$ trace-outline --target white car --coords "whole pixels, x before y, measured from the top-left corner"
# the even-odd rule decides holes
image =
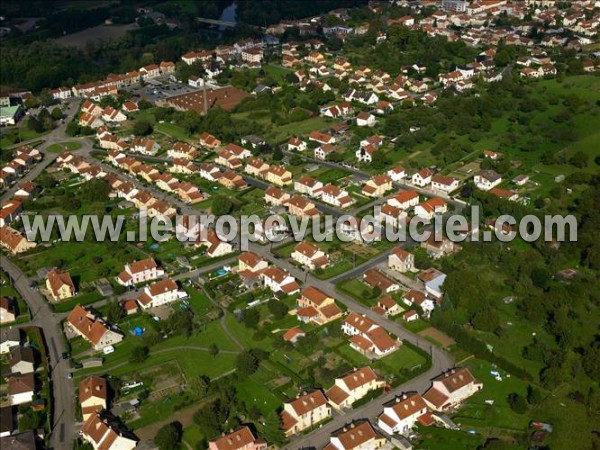
[[[103,353],[106,355],[113,353],[115,350],[114,346],[111,345],[103,348]]]

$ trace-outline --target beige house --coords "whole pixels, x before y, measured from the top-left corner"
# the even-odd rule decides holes
[[[326,294],[322,291],[312,286],[307,286],[302,292],[297,301],[298,310],[296,311],[296,315],[301,322],[308,323],[312,322],[319,325],[323,325],[339,318],[342,316],[342,312],[335,302],[334,298]]]
[[[363,194],[370,197],[382,197],[389,191],[393,188],[392,181],[391,177],[387,174],[383,174],[374,177],[367,181],[362,190]]]
[[[292,173],[284,167],[280,166],[276,166],[272,165],[274,166],[270,166],[266,173],[266,180],[271,183],[277,186],[284,186],[292,184]]]
[[[17,254],[25,252],[37,246],[36,242],[31,242],[24,236],[18,231],[8,226],[2,226],[0,229],[0,246],[6,249],[13,254]]]
[[[353,403],[362,398],[370,392],[377,389],[382,388],[385,384],[384,380],[378,377],[370,367],[366,366],[352,371],[340,378],[336,378],[334,384],[330,389],[326,391],[326,395],[330,404],[336,409],[351,408]]]
[[[107,409],[108,388],[106,379],[93,375],[84,379],[79,383],[78,394],[83,420],[86,421],[94,413]]]
[[[375,431],[373,427],[368,420],[363,420],[353,423],[336,432],[331,435],[329,444],[324,447],[324,450],[375,450],[382,447],[387,443],[387,439],[383,436]]]
[[[76,293],[75,287],[71,278],[68,272],[58,271],[55,267],[48,272],[46,280],[46,287],[55,301],[59,301],[73,297]]]
[[[322,421],[331,417],[331,409],[324,394],[319,389],[312,392],[301,396],[293,400],[285,403],[281,417],[284,433],[287,438],[315,425]]]
[[[121,342],[123,339],[123,335],[110,329],[110,327],[103,319],[99,318],[92,312],[81,305],[77,305],[67,317],[67,325],[74,334],[82,337],[89,342],[90,342],[95,350],[100,350],[108,346]]]
[[[414,260],[414,255],[405,250],[400,247],[395,247],[392,251],[388,258],[388,268],[402,273],[415,271]]]
[[[480,381],[476,380],[467,368],[456,368],[443,373],[432,380],[432,385],[428,391],[423,395],[424,400],[431,409],[438,411],[443,411],[457,406],[465,400],[483,388],[483,384]]]

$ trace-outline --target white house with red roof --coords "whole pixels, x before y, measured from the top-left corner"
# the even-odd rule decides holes
[[[295,278],[286,271],[278,267],[271,266],[263,271],[261,275],[264,285],[270,289],[275,293],[280,293],[290,295],[299,292],[300,288]]]
[[[355,312],[351,312],[342,323],[342,331],[346,334],[350,336],[350,346],[369,358],[376,359],[389,354],[398,349],[401,344],[399,341],[395,340],[381,327],[368,318]]]
[[[459,188],[460,184],[459,180],[453,177],[436,174],[431,179],[431,188],[435,191],[440,191],[448,194],[454,191]]]
[[[388,268],[402,273],[410,272],[415,271],[414,259],[414,255],[400,247],[395,247],[392,251],[388,257]]]
[[[389,175],[393,182],[399,182],[403,180],[406,176],[406,171],[404,167],[400,166],[395,166],[387,171],[388,177]]]
[[[161,268],[160,268],[154,259],[150,257],[139,261],[134,261],[125,265],[123,271],[116,277],[116,281],[123,286],[131,286],[148,281],[154,280],[163,276],[166,272]]]
[[[378,425],[382,430],[391,435],[396,434],[408,435],[417,423],[426,424],[431,424],[431,418],[429,415],[427,405],[419,393],[404,393],[384,405],[384,409],[378,420]]]
[[[399,209],[406,210],[419,204],[419,200],[420,200],[418,192],[411,190],[409,191],[401,191],[389,198],[388,198],[386,203]]]
[[[167,279],[157,282],[146,287],[138,299],[138,302],[143,309],[146,309],[167,304],[187,297],[187,293],[179,288],[177,284],[174,280],[167,278]]]
[[[317,268],[326,268],[329,264],[329,256],[315,245],[309,242],[304,241],[297,244],[290,256],[295,261],[301,265],[311,270],[315,270]]]
[[[352,423],[333,433],[330,437],[330,442],[325,446],[323,450],[368,450],[382,448],[386,448],[387,439],[375,430],[368,420],[364,419]]]
[[[448,206],[446,202],[439,198],[431,198],[415,206],[414,211],[415,215],[424,218],[431,219],[436,214],[444,214],[448,211]]]
[[[93,412],[82,426],[80,433],[81,437],[87,442],[96,450],[133,450],[137,445],[137,439],[130,432],[124,432],[119,428],[114,427],[107,418],[103,417],[102,413],[98,412]]]
[[[412,176],[411,180],[413,184],[420,187],[424,187],[431,183],[433,173],[430,169],[424,168],[417,172]]]
[[[321,200],[326,203],[339,208],[346,208],[354,204],[355,200],[351,197],[348,192],[330,183],[321,188]]]

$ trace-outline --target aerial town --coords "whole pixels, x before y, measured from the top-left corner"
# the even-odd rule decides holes
[[[107,450],[221,450],[600,449],[600,1],[499,0],[156,1],[92,2],[7,0],[0,5],[0,447],[4,449]],[[246,235],[231,236],[197,218],[257,219]],[[386,228],[430,232],[426,239],[381,239]],[[77,236],[90,217],[121,223],[115,239],[97,224]],[[555,237],[549,216],[576,220],[565,236]],[[432,224],[437,220],[445,226],[459,216],[466,219],[453,236]],[[325,228],[301,236],[297,223],[322,220]],[[175,226],[157,238],[149,222],[172,222]]]

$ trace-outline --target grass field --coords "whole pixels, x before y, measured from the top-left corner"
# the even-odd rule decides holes
[[[82,144],[80,142],[70,141],[65,142],[57,143],[48,146],[46,150],[53,153],[59,153],[65,151],[74,151],[81,148]]]
[[[12,127],[2,127],[0,130],[0,147],[4,147],[14,145],[20,142],[32,140],[43,136],[49,132],[38,133],[34,131],[27,128],[21,123],[20,125]]]
[[[154,126],[155,131],[161,132],[181,141],[196,142],[192,137],[188,135],[184,129],[177,125],[169,123],[156,123]]]

